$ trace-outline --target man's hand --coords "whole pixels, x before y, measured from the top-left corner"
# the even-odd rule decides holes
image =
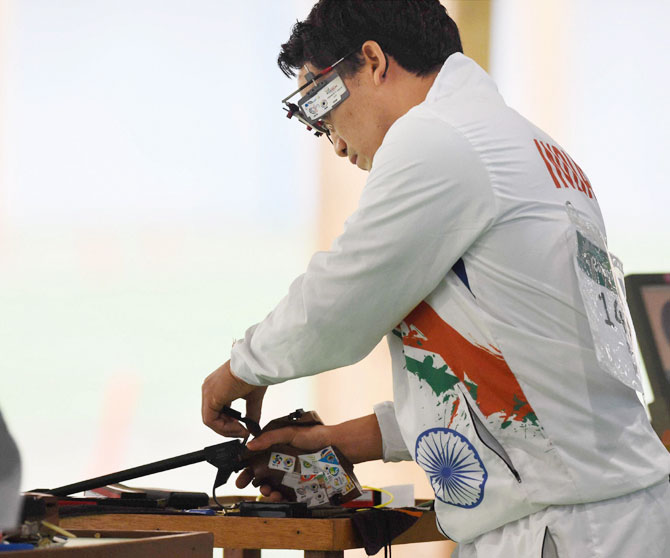
[[[275,429],[264,433],[247,444],[248,449],[252,451],[262,451],[273,445],[286,444],[302,450],[313,451],[333,444],[330,438],[331,428],[324,425],[302,426],[293,426]],[[256,475],[252,468],[247,468],[241,472],[236,481],[237,488],[243,488],[253,481],[255,487],[261,483],[254,481]],[[272,501],[279,501],[283,499],[281,493],[272,489],[269,485],[263,485],[259,488],[261,493]]]
[[[277,444],[287,444],[297,448],[312,451],[329,446],[336,446],[353,464],[383,458],[381,434],[376,416],[372,414],[332,426],[320,425],[308,427],[292,426],[269,431],[250,441],[247,445],[248,449],[254,451],[261,451]],[[246,469],[237,477],[236,484],[239,488],[244,488],[254,480],[254,472],[250,469]],[[277,491],[273,491],[269,485],[260,486],[261,493],[272,501],[281,501],[282,495]]]
[[[242,398],[246,400],[246,416],[259,423],[263,398],[267,387],[250,385],[235,376],[231,370],[229,360],[220,367],[209,375],[205,380],[202,386],[202,417],[204,424],[223,436],[234,437],[246,437],[249,433],[238,421],[230,417],[220,414],[221,409],[226,405],[230,405],[234,400]]]

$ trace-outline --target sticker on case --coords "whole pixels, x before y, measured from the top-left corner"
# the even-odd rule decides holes
[[[282,484],[288,487],[292,488],[296,488],[300,485],[301,481],[300,480],[301,476],[297,473],[293,472],[287,472],[283,477]]]
[[[300,470],[302,474],[306,474],[315,473],[318,469],[316,466],[318,454],[305,454],[297,456],[299,460],[300,466]]]
[[[342,494],[346,495],[347,494],[356,488],[356,486],[352,480],[348,475],[344,474],[344,476],[346,480],[345,485],[342,490]]]
[[[338,467],[326,467],[322,472],[324,475],[327,481],[332,478],[333,478],[337,477],[341,475],[341,469]]]
[[[326,482],[326,490],[329,496],[331,496],[334,494],[343,493],[347,484],[347,477],[343,474],[337,476],[328,478]]]
[[[296,496],[296,498],[298,502],[306,502],[311,499],[310,498],[309,494],[308,494],[306,485],[302,485],[295,488]]]
[[[317,506],[322,505],[328,503],[328,497],[327,492],[325,488],[319,487],[316,491],[312,493],[308,506],[309,507]]]
[[[271,469],[287,472],[291,472],[294,470],[295,462],[295,458],[292,456],[276,452],[272,452],[269,460],[268,467]]]
[[[308,507],[320,505],[326,503],[328,499],[327,493],[325,487],[322,482],[315,481],[306,483],[299,488],[304,489],[304,493],[302,493],[300,497],[305,499],[301,501],[307,502]]]
[[[334,488],[338,490],[345,489],[349,481],[348,475],[344,474],[343,475],[339,475],[331,478],[331,483]]]
[[[318,462],[321,467],[326,467],[330,466],[339,465],[339,461],[332,447],[328,446],[321,451],[318,456]]]

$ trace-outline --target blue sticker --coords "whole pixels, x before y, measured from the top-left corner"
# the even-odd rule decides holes
[[[478,453],[468,439],[461,434],[453,430],[445,428],[432,428],[419,435],[416,442],[416,461],[425,471],[434,490],[436,498],[445,503],[464,508],[473,508],[480,504],[484,495],[484,488],[488,474]]]

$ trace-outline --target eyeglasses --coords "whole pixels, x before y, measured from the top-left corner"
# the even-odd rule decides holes
[[[305,75],[306,83],[282,100],[288,118],[296,117],[297,120],[306,126],[308,131],[314,131],[315,136],[325,135],[332,142],[329,130],[323,119],[331,111],[349,97],[349,92],[340,75],[333,70],[338,64],[359,50],[356,49],[341,58],[333,64],[316,74],[309,72]],[[289,102],[290,99],[299,93],[309,85],[313,85],[312,89],[295,103]],[[332,72],[332,75],[318,82],[316,81]]]

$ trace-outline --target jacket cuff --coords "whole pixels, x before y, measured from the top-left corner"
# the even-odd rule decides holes
[[[412,460],[412,456],[408,450],[402,437],[395,413],[393,402],[388,401],[376,404],[373,408],[376,415],[382,436],[383,458],[383,462],[392,462]]]
[[[249,350],[249,343],[248,339],[236,340],[231,351],[230,364],[231,370],[234,376],[247,383],[256,386],[267,385],[259,376],[260,369],[255,372],[253,364],[256,363]],[[259,368],[257,365],[255,368]]]

